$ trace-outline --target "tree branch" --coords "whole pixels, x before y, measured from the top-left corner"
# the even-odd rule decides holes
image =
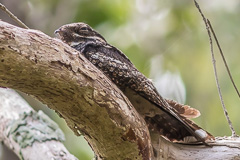
[[[68,125],[74,132],[78,136],[80,131],[89,143],[97,156],[101,159],[149,159],[152,155],[152,151],[150,143],[150,139],[147,127],[143,119],[138,114],[127,99],[117,87],[89,62],[83,56],[79,56],[77,51],[60,41],[47,36],[40,31],[22,29],[0,21],[0,86],[16,89],[34,96],[41,101],[57,112],[64,118]]]
[[[240,157],[239,153],[240,151],[240,138],[238,137],[216,137],[216,140],[213,142],[207,142],[213,147],[208,147],[201,145],[191,144],[193,145],[174,144],[164,139],[160,139],[160,138],[156,139],[152,136],[152,142],[155,143],[158,139],[158,144],[153,144],[154,148],[158,148],[158,153],[159,155],[158,160],[166,160],[170,159],[179,160],[210,160],[228,160],[239,159]]]
[[[17,94],[14,90],[4,88],[0,88],[0,124],[0,139],[6,146],[14,151],[17,156],[21,159],[57,159],[62,160],[66,159],[71,160],[76,160],[77,158],[70,154],[61,142],[65,138],[62,132],[55,123],[50,118],[40,111],[37,113],[25,102],[21,96]]]
[[[234,144],[229,139],[229,145],[225,145],[218,140],[210,144],[215,146],[211,148],[201,145],[186,145],[170,143],[157,135],[152,134],[150,139],[147,127],[144,121],[138,114],[131,104],[118,88],[95,67],[75,50],[58,40],[47,36],[40,31],[22,29],[12,25],[0,21],[0,86],[13,88],[34,96],[39,100],[46,104],[57,112],[64,118],[68,125],[76,135],[79,135],[79,131],[83,134],[99,159],[154,159],[151,144],[155,147],[155,155],[159,155],[157,159],[166,159],[170,158],[177,159],[192,159],[211,158],[211,154],[216,158],[226,158],[230,159],[237,156],[240,151],[240,139],[234,139]],[[234,145],[234,153],[233,149],[230,144]]]
[[[1,3],[0,4],[0,9],[2,10],[11,18],[21,26],[26,29],[29,29],[29,27],[28,27],[19,19],[11,12]]]

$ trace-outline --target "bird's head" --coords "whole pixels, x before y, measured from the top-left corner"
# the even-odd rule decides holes
[[[70,24],[67,24],[62,26],[54,32],[56,36],[64,42],[71,46],[71,47],[76,48],[76,46],[80,46],[88,43],[92,43],[105,44],[106,42],[106,41],[99,33],[94,30],[88,25],[84,23],[74,23]]]

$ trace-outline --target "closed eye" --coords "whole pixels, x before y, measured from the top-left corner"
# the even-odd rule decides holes
[[[82,27],[81,30],[86,31],[90,30],[86,27]]]

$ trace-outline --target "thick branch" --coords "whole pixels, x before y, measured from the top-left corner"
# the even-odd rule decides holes
[[[234,137],[216,137],[216,140],[212,142],[208,142],[210,146],[206,146],[198,144],[187,144],[189,145],[183,144],[174,144],[162,138],[161,137],[160,139],[158,135],[152,135],[151,137],[154,148],[155,148],[158,155],[158,160],[166,160],[170,159],[177,160],[227,160],[240,159],[240,138]]]
[[[41,32],[30,30],[21,29],[0,21],[0,86],[4,86],[20,90],[34,96],[41,101],[60,114],[66,121],[69,127],[78,135],[80,131],[84,136],[100,159],[149,159],[152,157],[151,146],[148,130],[144,121],[138,114],[120,90],[97,69],[75,50],[58,40],[47,36]],[[152,135],[152,143],[159,156],[158,159],[194,159],[211,159],[212,154],[214,159],[229,159],[237,157],[240,150],[240,139],[234,139],[234,144],[230,140],[214,142],[212,148],[201,145],[188,145],[174,144],[167,141],[157,135]],[[229,146],[223,144],[229,142]]]
[[[78,55],[78,52],[65,44],[42,33],[34,30],[28,30],[19,28],[0,21],[0,86],[16,89],[34,96],[41,101],[60,114],[66,121],[68,125],[74,132],[77,136],[81,132],[89,143],[97,156],[101,159],[148,159],[152,156],[152,152],[148,130],[143,119],[138,114],[127,99],[117,87],[89,62],[83,57]]]
[[[0,88],[0,136],[0,141],[4,143],[7,147],[13,150],[19,158],[24,159],[33,159],[38,160],[42,159],[77,160],[74,156],[69,153],[61,142],[64,138],[63,134],[56,124],[45,115],[41,112],[36,112],[25,102],[21,96],[19,96],[14,90],[4,88]]]

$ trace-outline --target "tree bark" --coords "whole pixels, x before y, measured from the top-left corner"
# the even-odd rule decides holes
[[[147,127],[143,119],[141,118],[128,100],[119,89],[94,66],[75,50],[57,39],[51,38],[39,31],[22,29],[0,21],[0,86],[3,86],[19,90],[28,94],[32,95],[56,111],[60,116],[64,118],[68,125],[74,132],[78,136],[80,131],[85,137],[99,159],[171,159],[228,159],[239,158],[240,149],[240,139],[234,139],[234,143],[229,140],[216,140],[216,142],[209,142],[213,147],[201,145],[191,145],[175,144],[167,141],[157,135],[151,135],[151,142]],[[156,149],[154,153],[159,157],[154,157],[151,144]],[[229,141],[229,144],[224,144]]]
[[[38,31],[22,29],[1,21],[0,24],[0,86],[16,89],[26,93],[32,95],[47,105],[58,113],[66,121],[68,125],[74,132],[77,136],[81,132],[92,148],[99,159],[148,159],[152,157],[152,151],[148,129],[143,119],[138,114],[126,97],[122,93],[109,79],[75,50],[58,40],[50,37]]]
[[[77,160],[77,158],[70,154],[61,142],[64,140],[64,135],[55,122],[54,122],[47,116],[43,112],[39,111],[38,113],[33,110],[23,99],[20,95],[19,95],[13,90],[5,88],[0,88],[0,136],[0,140],[9,148],[21,159],[32,159],[37,160],[48,159],[71,160]]]
[[[151,136],[152,140],[152,143],[154,147],[157,151],[156,150],[157,158],[159,160],[240,160],[240,138],[238,137],[233,138],[231,137],[215,137],[215,141],[208,142],[209,146],[205,146],[200,144],[180,144],[172,143],[162,138],[161,137],[160,139],[158,135],[153,135]]]

